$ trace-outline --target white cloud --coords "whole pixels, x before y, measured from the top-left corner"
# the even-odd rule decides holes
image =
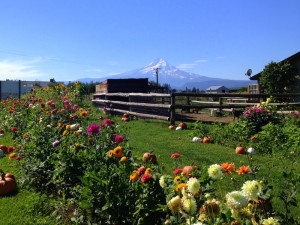
[[[198,65],[195,63],[191,63],[189,64],[181,64],[177,66],[177,68],[182,69],[188,69],[193,68]]]
[[[35,79],[44,76],[45,74],[38,70],[37,65],[40,61],[41,63],[41,58],[35,58],[37,59],[27,60],[28,61],[22,60],[0,60],[0,79],[3,80],[9,79],[12,80],[17,80],[22,79],[20,80],[29,79]]]
[[[200,60],[195,60],[195,63],[199,64],[202,63],[208,62],[208,60],[204,59],[198,59]]]
[[[178,65],[177,68],[182,69],[189,69],[194,68],[200,64],[203,63],[208,62],[208,60],[204,59],[198,59],[191,63],[187,63]]]

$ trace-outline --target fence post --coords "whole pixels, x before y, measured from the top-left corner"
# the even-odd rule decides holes
[[[171,99],[170,114],[170,121],[171,125],[175,125],[175,95],[173,94],[171,94]]]
[[[132,98],[129,94],[128,99],[128,101],[131,102],[132,100]],[[129,106],[129,110],[131,113],[132,109],[131,105],[129,105]]]
[[[223,104],[223,100],[222,102],[223,98],[221,97],[219,97],[219,106],[220,106],[219,110],[220,114],[222,111],[222,107],[221,107]]]
[[[188,105],[189,107],[190,103],[190,96],[187,95],[186,98],[186,105]],[[190,112],[190,108],[187,108],[186,110],[189,114]]]
[[[21,80],[19,80],[18,83],[18,98],[20,101],[21,95]]]

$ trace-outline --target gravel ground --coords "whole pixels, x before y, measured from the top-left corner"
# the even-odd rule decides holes
[[[177,114],[177,121],[197,121],[197,120],[205,122],[217,122],[228,123],[233,121],[233,117],[232,115],[218,116],[211,116],[211,115],[207,113],[203,113],[201,112],[199,113],[185,113]]]

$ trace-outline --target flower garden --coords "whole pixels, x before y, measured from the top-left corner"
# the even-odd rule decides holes
[[[161,122],[156,131],[165,141],[158,146],[169,150],[157,154],[158,150],[154,147],[160,140],[147,137],[141,141],[146,129],[155,125],[142,124],[139,131],[137,127],[138,119],[125,115],[121,118],[109,116],[104,109],[96,108],[82,98],[80,82],[67,87],[59,85],[44,89],[37,89],[19,100],[9,99],[1,101],[0,122],[0,150],[1,162],[0,198],[12,199],[18,196],[18,189],[25,189],[39,193],[44,202],[42,211],[53,219],[55,224],[220,224],[238,225],[243,224],[271,225],[284,224],[300,224],[298,204],[300,197],[297,191],[299,180],[300,115],[296,114],[287,115],[277,114],[275,109],[269,106],[270,99],[257,106],[246,109],[242,118],[238,121],[227,124],[205,124],[198,121],[194,123],[181,123],[175,128]],[[7,164],[11,163],[18,171],[14,174],[1,168],[4,159]],[[201,149],[202,153],[183,150],[187,148]],[[10,137],[13,144],[3,143],[4,137]],[[168,138],[173,141],[167,143]]]

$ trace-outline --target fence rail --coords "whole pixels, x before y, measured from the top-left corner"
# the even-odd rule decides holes
[[[239,108],[243,108],[255,105],[264,100],[272,96],[273,98],[286,100],[284,102],[270,103],[270,105],[275,105],[280,107],[289,106],[294,107],[300,105],[300,102],[295,102],[295,98],[300,98],[300,93],[278,94],[262,94],[218,93],[175,93],[169,94],[151,93],[147,94],[143,93],[97,93],[93,95],[92,103],[106,107],[106,110],[112,113],[114,112],[121,113],[128,113],[134,116],[170,121],[171,124],[174,124],[178,117],[175,111],[179,109],[188,111],[198,109],[215,109],[228,111],[228,109]],[[197,98],[204,98],[204,100],[197,100]],[[286,102],[288,98],[290,101]]]

